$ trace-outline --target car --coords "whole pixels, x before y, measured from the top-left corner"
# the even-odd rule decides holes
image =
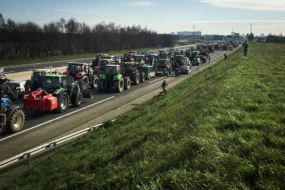
[[[19,99],[20,98],[22,98],[24,96],[25,92],[25,87],[26,81],[23,81],[19,80],[21,81],[15,80],[9,82],[13,88],[17,91]]]

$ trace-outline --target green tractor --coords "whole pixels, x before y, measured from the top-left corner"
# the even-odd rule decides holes
[[[122,74],[121,66],[119,65],[106,65],[103,73],[99,75],[98,91],[99,90],[101,92],[108,91],[106,90],[113,91],[119,93],[120,93],[124,90],[126,90],[130,89],[131,82],[129,77],[124,77]]]
[[[41,89],[30,93],[24,96],[24,106],[23,106],[25,110],[40,111],[48,112],[55,111],[62,113],[66,111],[69,107],[70,102],[74,107],[78,107],[81,105],[83,97],[86,98],[93,98],[93,94],[88,90],[82,87],[81,81],[75,81],[73,77],[54,73],[55,74],[47,74],[44,76],[42,76],[42,82]]]

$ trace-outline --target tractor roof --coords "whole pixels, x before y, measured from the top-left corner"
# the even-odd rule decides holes
[[[134,56],[136,57],[144,57],[146,55],[138,54],[136,55]]]
[[[124,64],[129,64],[134,65],[139,63],[137,62],[124,62]]]
[[[67,64],[76,65],[90,65],[88,63],[80,62],[67,62]]]
[[[53,74],[49,73],[44,76],[46,77],[66,77],[66,75],[58,74]]]
[[[106,67],[117,67],[121,65],[110,64],[105,66]]]

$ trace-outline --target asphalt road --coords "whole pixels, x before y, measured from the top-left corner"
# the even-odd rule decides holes
[[[162,77],[158,76],[158,77],[153,78],[150,80],[145,80],[145,82],[141,84],[137,85],[132,85],[130,89],[126,90],[121,93],[113,93],[99,92],[96,90],[93,91],[94,95],[93,99],[84,98],[81,106],[79,107],[74,107],[70,106],[70,107],[66,112],[62,113],[51,113],[41,112],[43,113],[28,111],[24,111],[26,116],[26,120],[23,131],[19,132],[21,133],[26,130],[30,128],[36,128],[43,127],[48,124],[55,122],[60,119],[80,111],[90,107],[91,106],[95,106],[104,102],[108,101],[112,101],[112,99],[118,98],[127,94],[129,94],[139,89],[144,88],[152,84],[157,83],[162,83],[163,79],[167,78],[166,77]],[[212,61],[216,56],[220,56],[226,52],[217,51],[214,53],[210,54]],[[1,134],[0,135],[0,141],[2,141],[6,139],[9,139],[9,134],[3,133]],[[15,105],[19,105],[22,109],[23,105],[20,99],[19,102]],[[193,69],[197,69],[199,67],[195,66],[194,65]]]

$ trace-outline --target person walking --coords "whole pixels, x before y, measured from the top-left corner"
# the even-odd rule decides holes
[[[224,59],[227,60],[227,56],[228,55],[224,54]]]
[[[163,92],[166,94],[167,94],[166,87],[167,86],[168,86],[166,82],[166,80],[164,80],[162,84],[162,89],[164,90],[160,93],[164,93]]]
[[[211,60],[211,59],[210,55],[208,58],[209,60],[209,64]]]

